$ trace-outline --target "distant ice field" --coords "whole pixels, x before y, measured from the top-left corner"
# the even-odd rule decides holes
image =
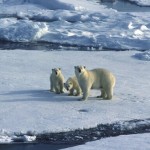
[[[139,1],[122,0],[97,0],[97,4],[98,3],[101,5],[105,5],[109,8],[115,9],[116,10],[120,12],[144,12],[142,13],[146,12],[150,12],[150,1],[147,1],[147,3],[143,3],[146,2],[144,0],[142,4],[141,2],[140,4]],[[94,1],[96,0],[92,0]]]
[[[139,12],[119,12],[114,9],[106,8],[106,6],[95,3],[97,2],[82,0],[80,1],[74,0],[70,2],[69,0],[53,0],[53,2],[46,0],[42,1],[38,0],[38,1],[33,0],[27,1],[8,0],[1,4],[0,5],[0,41],[19,42],[25,43],[38,42],[46,42],[63,45],[68,45],[92,47],[112,49],[122,50],[126,49],[131,50],[150,50],[150,45],[149,41],[150,37],[150,13],[148,12]]]

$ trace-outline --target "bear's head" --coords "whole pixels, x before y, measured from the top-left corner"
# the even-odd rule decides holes
[[[64,86],[67,91],[69,91],[73,88],[73,84],[71,80],[69,78],[66,82],[65,84],[64,82]]]
[[[52,74],[56,75],[54,76],[59,76],[61,73],[61,68],[53,68],[52,70]]]
[[[82,74],[86,71],[86,67],[84,66],[77,66],[73,67],[75,68],[75,73],[77,76]]]

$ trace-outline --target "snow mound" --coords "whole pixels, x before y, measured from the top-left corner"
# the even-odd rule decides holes
[[[35,133],[31,133],[30,131],[26,133],[19,132],[13,133],[7,131],[3,129],[1,129],[0,132],[0,143],[4,143],[19,142],[32,142],[36,140],[36,136]]]
[[[0,37],[2,40],[20,42],[27,42],[35,40],[40,38],[45,34],[48,32],[47,26],[46,24],[41,22],[35,23],[31,21],[23,20],[22,20],[18,22],[17,19],[0,19],[0,25],[1,23],[0,32]],[[28,32],[23,32],[26,31]]]
[[[12,139],[13,142],[32,142],[36,140],[36,136],[33,136],[24,135],[17,137],[18,136],[13,136]]]
[[[135,3],[140,6],[150,6],[150,0],[128,0]]]
[[[13,5],[31,4],[38,5],[44,8],[50,9],[51,10],[55,10],[59,9],[64,10],[80,10],[91,9],[89,3],[92,3],[90,2],[89,2],[86,4],[87,1],[85,0],[80,0],[80,2],[75,0],[70,2],[69,0],[0,0],[0,4]]]
[[[65,3],[66,2],[61,2],[61,0],[31,0],[28,2],[35,4],[37,4],[44,7],[45,8],[47,8],[53,10],[58,9],[73,10],[75,9],[73,5]]]
[[[12,5],[22,4],[26,1],[24,0],[0,0],[0,4],[14,4]]]
[[[132,56],[135,58],[140,59],[138,60],[150,61],[150,52],[148,51],[141,53],[137,53],[134,55]]]
[[[8,132],[6,130],[2,129],[0,131],[0,143],[9,143],[13,141],[12,139],[12,135],[8,134]]]
[[[1,136],[0,134],[0,143],[8,143],[12,142],[12,141],[11,137],[7,136]]]

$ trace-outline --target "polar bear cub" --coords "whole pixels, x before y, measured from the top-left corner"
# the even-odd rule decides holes
[[[61,71],[61,68],[55,68],[51,70],[53,71],[52,72],[50,76],[50,91],[52,92],[56,92],[57,94],[64,93],[63,91],[64,87],[64,77]]]
[[[88,98],[90,91],[90,89],[100,89],[101,91],[101,96],[97,96],[99,97],[102,97],[104,99],[112,99],[113,95],[113,89],[115,85],[116,80],[114,75],[109,71],[105,69],[99,68],[88,71],[85,66],[75,66],[75,74],[77,78],[79,84],[82,90],[83,94],[82,100],[86,100]]]
[[[69,94],[67,95],[74,96],[72,95],[77,96],[81,95],[82,92],[77,80],[77,79],[74,75],[74,77],[67,78],[69,79],[65,82],[67,83],[64,83],[64,87],[65,87],[68,92],[69,90]],[[76,94],[73,93],[76,92]]]

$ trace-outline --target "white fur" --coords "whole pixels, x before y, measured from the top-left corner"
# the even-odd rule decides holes
[[[64,77],[62,73],[60,68],[56,68],[52,69],[52,72],[50,76],[50,91],[52,92],[56,92],[57,94],[64,93],[63,91],[64,87]]]
[[[81,89],[79,85],[76,77],[75,76],[73,77],[67,78],[69,79],[65,82],[67,83],[64,83],[64,87],[67,88],[65,89],[69,91],[69,94],[67,95],[71,95],[69,96],[74,95],[76,96],[81,95],[82,91],[81,93]],[[76,94],[73,93],[76,92]]]
[[[109,71],[105,69],[99,68],[88,71],[84,66],[75,66],[75,73],[78,80],[78,82],[82,90],[83,94],[82,100],[86,100],[88,98],[90,91],[90,89],[100,89],[101,91],[101,96],[98,97],[102,97],[104,99],[112,99],[113,95],[113,89],[115,85],[115,76]]]

